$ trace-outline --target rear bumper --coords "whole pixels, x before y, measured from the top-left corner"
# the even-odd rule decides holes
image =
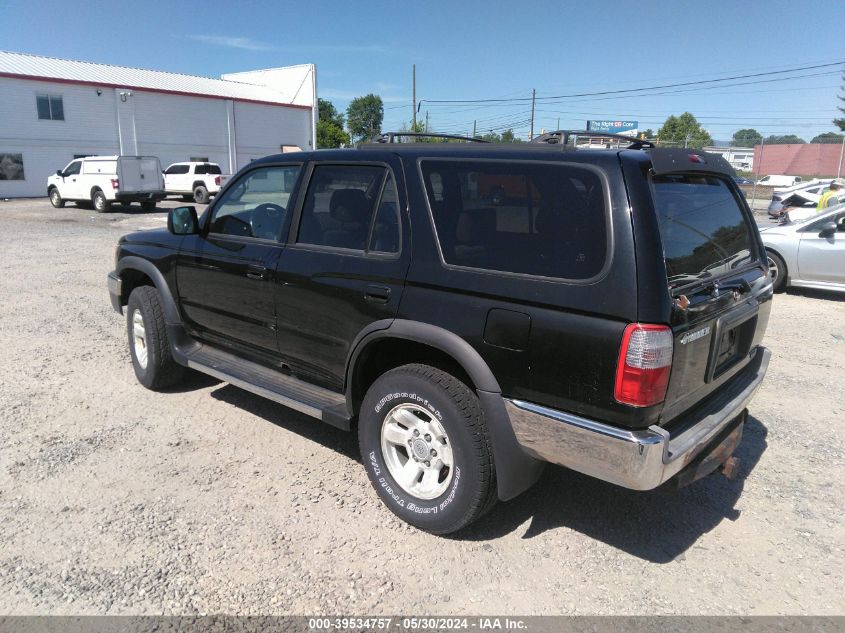
[[[108,287],[111,303],[113,307],[118,313],[122,314],[121,295],[122,297],[122,281],[119,275],[115,271],[108,273],[107,277]]]
[[[698,457],[714,449],[722,432],[740,419],[764,378],[770,357],[769,349],[757,347],[754,359],[739,375],[733,386],[691,414],[693,419],[680,421],[682,429],[673,436],[664,428],[653,426],[643,430],[631,431],[519,400],[505,400],[506,405],[517,440],[526,452],[536,457],[630,489],[641,490],[653,489],[675,476]]]
[[[116,200],[122,202],[140,202],[152,200],[156,201],[164,199],[167,194],[163,191],[156,191],[152,192],[133,192],[129,193],[125,192],[118,192],[114,195]]]

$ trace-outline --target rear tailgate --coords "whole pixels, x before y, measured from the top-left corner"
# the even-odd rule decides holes
[[[765,331],[770,311],[772,292],[758,231],[752,215],[725,166],[708,154],[678,149],[673,165],[655,150],[651,150],[653,164],[644,171],[649,182],[665,266],[663,281],[654,279],[655,297],[661,297],[672,307],[667,313],[674,340],[671,374],[659,423],[666,424],[710,396],[724,389],[754,358]],[[689,155],[691,164],[683,161]]]

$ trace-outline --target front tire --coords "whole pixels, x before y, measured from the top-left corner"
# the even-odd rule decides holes
[[[773,285],[773,292],[782,292],[786,288],[787,270],[786,265],[783,259],[776,253],[771,251],[767,251],[769,270]]]
[[[195,188],[193,193],[194,201],[199,204],[207,204],[210,198],[209,193],[206,187],[202,185],[200,185]]]
[[[100,190],[96,190],[92,195],[92,199],[91,200],[94,210],[100,213],[106,212],[110,209],[111,203],[107,199],[104,193]]]
[[[145,200],[140,203],[143,211],[146,212],[154,212],[156,209],[156,201],[152,200]]]
[[[54,186],[49,193],[49,197],[51,204],[54,208],[62,208],[65,206],[65,202],[61,196],[59,190]]]
[[[136,377],[141,384],[152,390],[159,390],[174,385],[182,378],[185,368],[175,362],[172,356],[166,329],[164,313],[157,290],[150,286],[141,286],[134,289],[130,295],[127,308],[127,334],[132,362]]]
[[[448,534],[466,527],[487,512],[496,502],[496,478],[491,445],[481,406],[474,391],[455,377],[437,368],[420,364],[410,364],[390,370],[375,381],[365,396],[359,417],[359,445],[367,473],[378,495],[391,511],[406,522],[433,534]]]

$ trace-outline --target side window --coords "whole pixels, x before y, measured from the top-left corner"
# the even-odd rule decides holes
[[[81,165],[81,161],[72,161],[67,167],[64,171],[64,176],[76,175],[80,173]]]
[[[370,239],[368,245],[368,251],[387,253],[398,253],[400,249],[400,235],[399,206],[395,184],[392,175],[388,174],[387,182],[384,187],[381,199],[371,227]]]
[[[187,174],[189,170],[189,165],[172,165],[164,172],[168,175],[176,175]]]
[[[587,279],[601,272],[607,258],[607,212],[601,179],[595,171],[571,165],[490,161],[452,161],[431,159],[422,162],[422,174],[444,262],[456,266],[566,279]]]
[[[279,240],[289,216],[289,204],[301,166],[297,165],[284,166],[262,167],[249,172],[227,189],[220,201],[215,206],[210,225],[210,233],[274,240]]]
[[[297,242],[301,243],[350,249],[364,251],[368,241],[372,216],[386,171],[383,167],[362,165],[354,166],[322,165],[315,168],[309,184],[302,215]]]

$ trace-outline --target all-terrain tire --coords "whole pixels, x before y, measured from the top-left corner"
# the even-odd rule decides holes
[[[490,509],[497,501],[496,475],[491,442],[479,401],[473,390],[457,378],[437,368],[421,364],[409,364],[390,370],[378,378],[370,387],[363,401],[359,417],[359,444],[364,464],[371,482],[382,500],[392,512],[405,521],[425,531],[436,534],[448,534],[459,530],[474,522]],[[439,422],[448,439],[453,465],[448,487],[435,498],[421,498],[408,491],[391,473],[383,449],[382,435],[386,420],[398,409],[418,410],[420,418]],[[411,459],[413,450],[407,450],[407,460]]]
[[[140,383],[151,390],[160,390],[174,385],[183,377],[185,369],[173,359],[167,333],[164,312],[157,290],[151,286],[139,286],[131,292],[127,307],[127,333],[130,353],[135,374]]]
[[[210,198],[209,193],[206,187],[202,185],[198,185],[193,192],[193,197],[195,202],[199,204],[207,204]]]

